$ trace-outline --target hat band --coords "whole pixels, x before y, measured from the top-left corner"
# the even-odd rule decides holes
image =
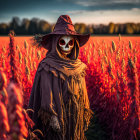
[[[70,24],[65,25],[61,25],[61,26],[57,24],[54,28],[53,32],[54,31],[62,30],[63,31],[67,29],[75,32],[74,26]]]

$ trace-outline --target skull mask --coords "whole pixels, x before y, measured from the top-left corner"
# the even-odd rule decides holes
[[[59,39],[59,43],[58,43],[60,47],[61,53],[64,55],[70,54],[71,51],[74,46],[74,37],[70,36],[63,36]]]

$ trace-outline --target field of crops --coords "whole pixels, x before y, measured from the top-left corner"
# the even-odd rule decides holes
[[[80,49],[79,59],[88,65],[86,79],[87,89],[91,107],[94,112],[94,115],[89,129],[86,133],[88,139],[91,140],[138,140],[140,137],[140,37],[125,37],[120,36],[116,37],[91,37],[86,45],[81,48]],[[23,107],[26,108],[28,103],[31,90],[34,79],[35,74],[39,63],[45,56],[47,51],[44,49],[38,49],[33,46],[31,42],[31,37],[15,37],[10,41],[10,37],[0,37],[0,68],[6,75],[8,84],[10,81],[10,79],[14,72],[14,74],[23,92]],[[13,55],[14,62],[14,65],[11,61],[11,55]],[[13,53],[9,46],[13,45]]]

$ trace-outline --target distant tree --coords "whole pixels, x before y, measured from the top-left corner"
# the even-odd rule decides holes
[[[93,25],[89,25],[91,26],[87,26],[87,33],[89,33],[93,34],[94,33],[94,29]]]
[[[29,27],[30,23],[30,20],[25,18],[22,20],[21,27],[22,34],[28,34]]]
[[[105,25],[101,24],[100,23],[98,31],[100,35],[101,34],[103,33],[103,26]]]
[[[38,28],[39,19],[38,18],[34,18],[32,19],[31,19],[28,30],[29,31],[29,35],[30,33],[31,35],[39,33]]]
[[[136,31],[136,26],[138,26],[134,23],[131,23],[131,26],[134,31],[135,33]]]
[[[102,30],[100,31],[104,34],[108,34],[108,25],[102,25]]]
[[[138,23],[137,25],[138,27],[138,31],[140,35],[140,23]]]
[[[80,28],[79,33],[83,34],[87,32],[86,30],[86,26],[83,22],[81,25],[80,23]]]
[[[51,24],[50,26],[51,32],[55,29],[54,28],[55,24]]]
[[[10,30],[14,30],[16,34],[20,33],[20,21],[19,17],[13,17],[12,21],[10,23]]]
[[[0,35],[8,35],[8,34],[10,30],[14,30],[17,36],[18,35],[29,35],[40,34],[44,34],[49,33],[53,31],[54,27],[55,24],[51,24],[44,20],[41,20],[37,18],[30,19],[32,20],[26,18],[22,19],[22,21],[18,18],[20,17],[13,17],[10,23],[0,23]],[[89,33],[94,34],[130,34],[140,34],[140,23],[136,24],[136,23],[116,24],[115,24],[111,22],[107,25],[101,24],[97,25],[93,24],[87,25],[83,23],[78,23],[74,24],[75,30],[80,33],[83,34]]]
[[[1,23],[0,26],[0,34],[1,34],[5,35],[8,34],[8,30],[9,26],[5,23]]]
[[[137,35],[140,31],[140,27],[139,24],[136,24],[136,28],[135,32]]]
[[[76,31],[78,32],[80,27],[80,26],[77,22],[74,26]]]
[[[126,26],[126,31],[125,29],[126,34],[133,34],[134,33],[134,29],[133,29],[131,24],[129,23],[127,23]]]
[[[119,24],[119,32],[120,34],[124,34],[125,32],[125,25],[123,24]]]
[[[140,34],[140,23],[138,23],[136,27],[136,33],[139,34]]]
[[[136,24],[135,23],[131,23],[131,26],[133,30],[134,34],[136,34],[140,33],[140,23]]]
[[[40,33],[49,33],[51,30],[50,24],[44,20],[40,20],[39,23],[39,29],[38,29]]]
[[[83,23],[76,23],[75,25],[75,29],[77,32],[82,34],[87,32],[86,25]]]
[[[94,30],[94,34],[99,34],[99,30],[97,29],[99,29],[99,25],[93,25]]]
[[[116,24],[114,26],[114,33],[117,34],[119,33],[119,26],[120,25]]]
[[[108,33],[111,34],[115,33],[114,32],[115,24],[114,23],[110,23],[109,25],[109,29]]]

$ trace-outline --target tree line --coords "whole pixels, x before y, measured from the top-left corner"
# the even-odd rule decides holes
[[[55,24],[51,24],[47,21],[41,19],[35,18],[34,18],[30,20],[26,18],[25,18],[21,20],[20,21],[19,17],[13,17],[11,21],[12,22],[6,23],[0,23],[0,35],[8,35],[8,34],[10,30],[14,30],[17,36],[18,35],[27,35],[42,34],[46,34],[52,32],[54,25]],[[103,34],[107,35],[111,34],[115,35],[116,34],[140,34],[140,23],[130,23],[120,24],[110,23],[107,25],[101,24],[97,25],[93,24],[87,25],[83,23],[75,23],[74,25],[77,32],[82,33],[80,34],[85,34],[89,33],[94,34]]]

